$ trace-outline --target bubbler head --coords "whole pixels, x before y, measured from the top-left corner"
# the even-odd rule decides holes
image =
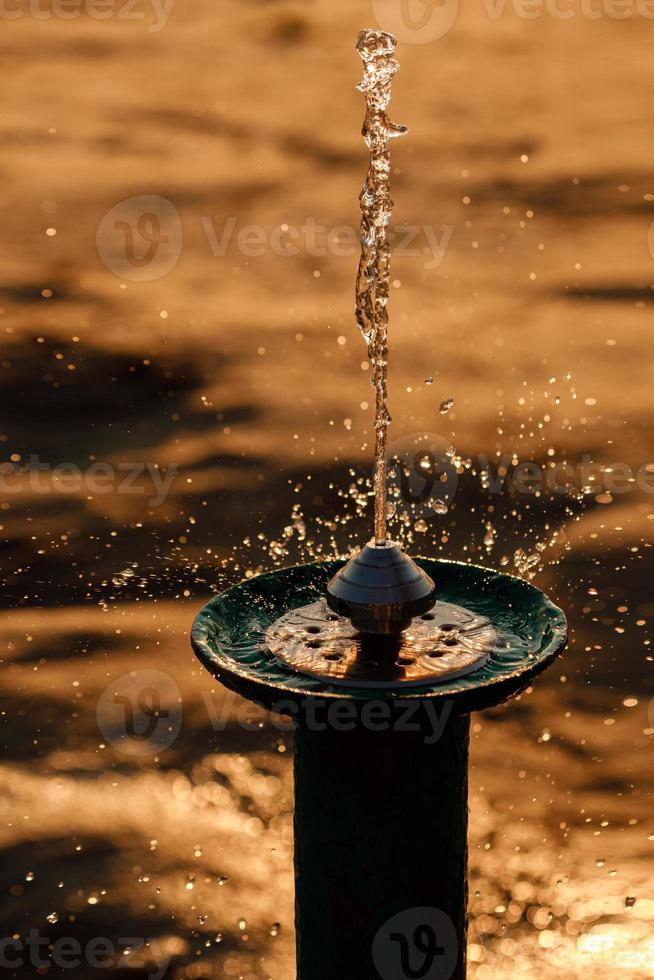
[[[360,633],[381,635],[398,634],[409,626],[412,619],[427,612],[435,603],[435,585],[432,579],[424,572],[392,541],[379,546],[373,541],[364,546],[363,550],[334,575],[327,587],[327,603],[334,612],[351,620],[352,624]]]

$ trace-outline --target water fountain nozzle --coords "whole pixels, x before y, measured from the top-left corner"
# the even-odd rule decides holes
[[[389,541],[381,546],[372,541],[331,578],[327,587],[327,603],[334,612],[349,619],[360,633],[388,635],[400,633],[410,625],[412,619],[429,611],[435,603],[435,585],[432,579],[405,554],[397,544]]]

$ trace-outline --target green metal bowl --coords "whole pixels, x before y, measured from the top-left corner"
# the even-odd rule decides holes
[[[310,699],[346,700],[364,703],[370,700],[434,700],[453,699],[458,712],[465,713],[501,703],[525,688],[536,674],[543,670],[564,647],[567,639],[567,621],[562,611],[534,586],[519,578],[476,565],[441,559],[419,559],[415,561],[435,580],[438,600],[456,604],[489,619],[499,635],[487,663],[466,676],[411,688],[398,694],[397,690],[347,688],[295,672],[276,659],[266,646],[265,635],[269,626],[286,612],[323,598],[328,580],[345,564],[344,560],[324,561],[272,571],[234,585],[212,599],[197,615],[191,631],[192,646],[202,663],[223,685],[267,708],[281,713]]]

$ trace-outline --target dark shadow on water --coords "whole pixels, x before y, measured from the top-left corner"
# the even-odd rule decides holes
[[[0,371],[0,417],[12,451],[27,460],[32,453],[54,466],[63,461],[88,465],[90,456],[98,459],[129,446],[130,453],[141,447],[157,447],[176,428],[173,413],[183,417],[183,424],[198,431],[216,426],[216,414],[187,408],[184,397],[210,380],[213,384],[228,367],[223,355],[212,354],[202,366],[194,360],[155,354],[150,350],[131,355],[111,352],[82,343],[39,342],[34,338],[5,349]],[[237,419],[252,419],[258,414],[254,406],[244,404],[236,414]]]
[[[623,302],[634,303],[639,301],[646,302],[654,302],[654,291],[650,285],[615,284],[613,285],[596,285],[568,286],[557,291],[560,296],[577,300],[597,300],[605,302]]]
[[[574,174],[541,180],[489,179],[474,185],[469,193],[479,203],[511,203],[528,208],[533,208],[540,213],[575,218],[622,214],[626,212],[651,214],[651,203],[643,197],[649,193],[650,178],[646,171],[627,173],[606,173],[577,179]],[[634,194],[622,194],[617,189],[620,184],[628,184]]]
[[[12,662],[24,664],[39,664],[43,665],[82,658],[86,664],[103,659],[121,645],[121,640],[117,635],[109,633],[78,631],[72,633],[64,630],[50,636],[47,641],[36,639],[24,648],[23,653],[12,655]]]
[[[41,772],[45,768],[68,778],[95,779],[104,771],[105,762],[98,754],[98,745],[107,743],[107,732],[100,729],[97,713],[98,700],[104,689],[87,689],[82,700],[68,696],[69,683],[60,685],[61,694],[28,694],[7,691],[3,693],[3,713],[0,719],[0,746],[5,764],[13,762]],[[157,771],[163,772],[192,766],[212,752],[239,752],[246,748],[250,752],[277,752],[280,733],[289,726],[274,726],[263,709],[257,717],[249,706],[246,722],[239,720],[240,699],[225,706],[219,698],[211,705],[206,700],[209,688],[184,702],[181,729],[171,745],[162,749],[157,746],[143,756],[131,756],[109,742],[103,754],[110,756],[113,772],[125,774],[141,772],[156,764]],[[113,661],[107,657],[107,668],[99,674],[108,686],[126,671],[111,665]],[[72,659],[81,656],[71,641],[70,651]],[[99,646],[107,649],[106,637],[102,637]],[[65,649],[62,642],[61,659],[63,663]],[[41,665],[40,670],[48,670],[47,665]],[[148,659],[148,666],[153,667],[152,659]],[[171,675],[177,665],[172,663]]]

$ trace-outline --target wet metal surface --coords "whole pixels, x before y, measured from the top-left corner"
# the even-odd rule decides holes
[[[342,559],[285,568],[242,582],[217,596],[198,613],[192,629],[192,645],[203,664],[233,691],[272,709],[281,700],[300,703],[308,696],[365,700],[380,697],[380,688],[371,691],[365,683],[345,687],[336,678],[304,674],[286,665],[270,650],[268,630],[281,617],[309,604],[323,599],[328,579],[343,565]],[[429,677],[407,689],[405,697],[440,699],[455,698],[459,712],[478,710],[508,699],[528,684],[535,674],[548,665],[565,644],[567,633],[566,616],[539,590],[523,580],[476,565],[424,558],[415,560],[438,584],[442,601],[462,607],[492,623],[495,631],[487,660],[466,676]],[[387,697],[395,696],[393,682],[388,686]]]
[[[266,640],[271,652],[285,665],[301,673],[328,679],[332,682],[361,687],[404,687],[460,677],[471,672],[486,663],[497,635],[489,620],[451,603],[437,602],[431,611],[413,620],[410,627],[400,635],[387,637],[359,634],[348,620],[331,612],[323,599],[282,615],[266,632]]]

